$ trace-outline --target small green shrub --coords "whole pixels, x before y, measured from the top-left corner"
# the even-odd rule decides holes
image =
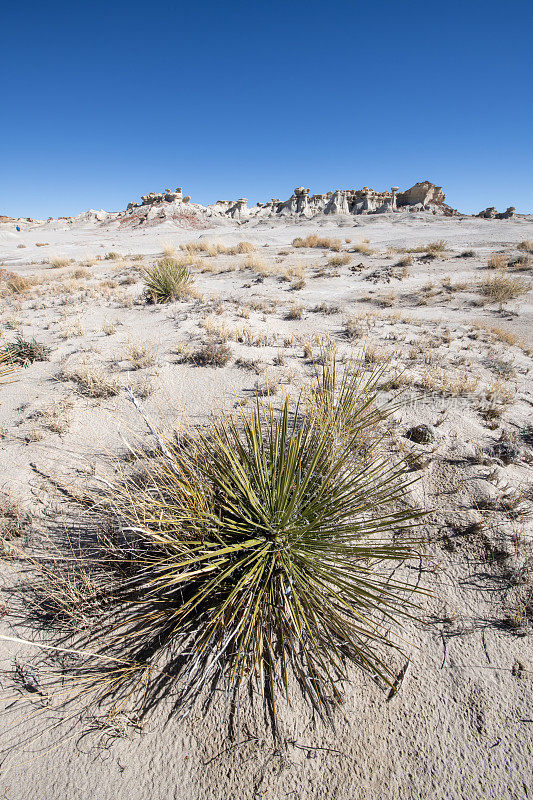
[[[383,372],[366,373],[360,364],[349,363],[340,375],[333,359],[323,355],[314,384],[295,399],[256,398],[251,408],[239,405],[236,412],[188,429],[166,442],[156,433],[159,451],[139,454],[136,473],[105,489],[98,503],[100,512],[117,520],[117,534],[102,536],[98,561],[85,598],[77,596],[60,614],[92,621],[78,642],[81,650],[90,642],[91,658],[84,674],[78,659],[72,668],[81,679],[81,691],[94,691],[99,699],[109,698],[116,709],[129,700],[149,707],[171,690],[179,712],[189,711],[204,690],[213,699],[220,681],[231,696],[257,687],[274,719],[278,694],[290,699],[292,676],[317,712],[323,715],[340,700],[350,661],[392,686],[395,674],[385,655],[399,648],[390,637],[395,624],[417,612],[409,597],[414,588],[395,569],[405,560],[418,555],[418,547],[409,533],[420,514],[403,501],[409,482],[408,463],[393,463],[379,451],[379,426],[388,412],[378,402],[377,386]],[[45,571],[47,604],[54,595],[53,569]],[[106,613],[94,601],[99,585],[105,587]],[[87,559],[79,563],[86,576]]]
[[[19,333],[14,342],[4,345],[0,352],[4,355],[6,361],[23,366],[27,366],[36,361],[47,361],[51,352],[51,348],[43,344],[38,342],[33,338],[30,340],[25,340]]]
[[[187,264],[171,257],[167,257],[157,261],[154,266],[146,269],[144,273],[146,294],[147,298],[150,302],[157,303],[169,302],[185,295],[192,282],[191,270]]]

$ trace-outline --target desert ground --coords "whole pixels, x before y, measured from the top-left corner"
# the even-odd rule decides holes
[[[0,225],[0,325],[3,343],[33,340],[49,349],[45,359],[21,365],[10,383],[0,387],[0,528],[3,553],[0,576],[0,686],[3,702],[0,796],[6,800],[35,800],[46,797],[68,800],[265,800],[465,798],[521,799],[532,796],[533,702],[532,418],[533,218],[522,216],[504,220],[401,212],[354,218],[335,217],[188,228],[173,222],[128,228],[96,221]],[[278,397],[303,385],[313,372],[313,358],[326,341],[335,346],[339,359],[359,355],[369,367],[382,364],[390,378],[386,392],[401,392],[405,402],[394,414],[388,438],[391,454],[416,456],[410,503],[429,512],[422,525],[427,557],[420,569],[422,583],[432,593],[422,599],[423,619],[406,623],[397,691],[392,694],[354,668],[333,727],[313,715],[297,691],[279,710],[279,736],[275,739],[254,703],[242,708],[237,732],[231,737],[223,702],[181,720],[168,716],[163,704],[141,720],[131,708],[109,720],[95,707],[77,714],[60,710],[40,687],[41,650],[23,642],[49,640],[20,614],[20,580],[27,555],[43,545],[53,527],[68,526],[70,501],[60,486],[75,487],[105,466],[132,441],[150,437],[144,421],[126,393],[129,387],[163,433],[264,392]],[[195,280],[190,294],[170,303],[147,303],[142,271],[164,257],[187,258]],[[295,246],[292,241],[317,234],[323,246]]]

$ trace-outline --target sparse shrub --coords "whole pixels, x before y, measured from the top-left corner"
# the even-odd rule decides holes
[[[495,269],[502,270],[506,268],[508,263],[508,259],[504,253],[493,253],[489,258],[486,266],[490,269]]]
[[[428,253],[433,253],[444,252],[446,249],[447,243],[444,239],[429,243],[425,247],[425,251]]]
[[[227,364],[231,357],[231,350],[227,344],[214,340],[209,340],[194,351],[186,356],[186,360],[198,366],[209,366],[222,367]]]
[[[342,686],[353,662],[370,676],[393,687],[396,670],[387,657],[400,649],[394,638],[399,621],[418,612],[409,598],[415,587],[395,569],[420,553],[409,532],[420,514],[404,501],[411,480],[406,462],[394,463],[370,449],[361,450],[369,431],[387,414],[378,404],[377,376],[362,373],[351,364],[341,376],[325,364],[314,386],[293,400],[256,399],[250,410],[240,405],[234,415],[223,415],[205,426],[191,428],[153,454],[139,459],[140,472],[111,487],[98,508],[117,521],[118,535],[102,537],[95,581],[106,590],[105,614],[91,597],[74,596],[72,627],[79,633],[79,615],[88,620],[83,638],[77,639],[81,652],[105,653],[108,661],[93,657],[85,668],[77,656],[72,663],[81,689],[122,709],[127,700],[146,710],[169,692],[176,694],[176,712],[189,712],[206,689],[213,698],[220,682],[238,707],[238,693],[257,690],[275,723],[277,693],[290,700],[290,686],[298,686],[318,715],[327,715],[342,698]],[[54,587],[54,570],[42,570],[48,587]],[[87,559],[79,567],[87,570]]]
[[[82,394],[92,398],[107,398],[118,394],[120,388],[116,381],[99,368],[88,364],[81,364],[64,368],[59,374],[59,380],[75,382]]]
[[[326,237],[319,237],[315,233],[304,238],[298,237],[293,240],[292,245],[299,248],[304,247],[329,249],[335,251],[340,251],[342,244],[340,240]]]
[[[517,257],[510,259],[507,266],[509,270],[520,271],[527,271],[530,266],[530,258],[526,255],[521,255]]]
[[[480,292],[490,302],[503,304],[509,301],[527,293],[531,288],[529,282],[516,278],[512,278],[504,274],[499,274],[480,283]]]
[[[286,317],[287,320],[300,320],[302,317],[303,310],[301,306],[297,305],[293,305],[287,312]]]
[[[475,251],[470,249],[471,250],[466,250],[461,252],[457,257],[460,258],[472,258],[476,256],[476,252]]]
[[[51,352],[51,348],[43,344],[38,342],[33,338],[30,340],[25,340],[19,333],[14,342],[5,344],[0,351],[4,356],[6,360],[14,364],[23,366],[27,366],[36,361],[47,361]]]
[[[164,303],[180,298],[186,294],[192,282],[192,276],[188,265],[173,258],[169,257],[158,260],[154,266],[146,269],[144,273],[146,296],[149,301],[155,303]]]
[[[166,257],[175,257],[176,255],[176,250],[175,245],[170,242],[165,242],[163,245],[163,255]]]
[[[242,241],[237,244],[232,250],[232,254],[249,254],[255,250],[255,246],[251,243],[246,241]]]
[[[110,251],[104,255],[104,259],[107,260],[118,260],[121,258],[120,254],[114,251]]]
[[[354,244],[350,251],[358,253],[365,255],[370,255],[374,252],[369,245],[369,239],[365,239],[362,241]]]
[[[0,269],[0,295],[24,295],[31,291],[33,287],[33,280],[19,274],[8,271],[4,269]]]
[[[73,260],[66,257],[56,256],[58,257],[52,257],[48,262],[51,268],[62,268],[67,266],[71,264]]]
[[[327,262],[328,266],[333,267],[341,266],[346,265],[350,263],[351,259],[350,255],[346,254],[338,255],[329,257]]]
[[[155,365],[157,358],[157,352],[153,345],[143,342],[129,342],[126,348],[126,357],[131,363],[134,370],[147,368]]]
[[[314,313],[322,313],[326,315],[332,315],[340,313],[341,311],[340,307],[335,305],[328,305],[324,300],[322,303],[318,304],[310,310]]]
[[[8,542],[23,536],[31,525],[31,520],[28,514],[23,509],[20,503],[10,496],[2,492],[0,495],[0,543],[3,545]]]
[[[519,243],[518,242],[517,248],[520,250],[533,254],[533,240],[524,240]]]
[[[397,262],[395,266],[399,268],[404,269],[411,265],[412,265],[413,261],[412,255],[408,254]]]

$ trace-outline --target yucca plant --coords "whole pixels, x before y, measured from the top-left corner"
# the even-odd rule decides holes
[[[1,348],[0,352],[8,362],[22,366],[27,366],[36,361],[47,361],[51,352],[51,348],[43,344],[38,342],[33,338],[29,340],[25,340],[19,333],[13,342],[7,343]]]
[[[15,371],[15,365],[7,359],[7,354],[4,352],[0,352],[0,385],[6,382],[12,376]]]
[[[172,257],[166,257],[157,261],[155,265],[145,269],[144,273],[146,296],[151,302],[162,303],[174,300],[184,295],[192,282],[190,267],[186,264]]]
[[[113,512],[119,522],[119,533],[102,541],[98,562],[105,590],[105,612],[100,604],[91,643],[93,654],[98,642],[108,667],[99,662],[90,675],[83,666],[83,686],[107,697],[119,708],[137,691],[149,708],[170,687],[178,691],[176,705],[182,711],[190,708],[201,692],[223,681],[232,693],[251,683],[258,686],[275,720],[276,697],[280,692],[289,700],[293,677],[317,711],[327,713],[340,698],[350,661],[389,684],[393,678],[386,654],[394,646],[388,633],[404,618],[415,613],[409,584],[389,575],[400,562],[419,553],[410,532],[420,514],[402,502],[409,482],[406,463],[395,464],[379,451],[379,436],[366,436],[388,412],[376,402],[379,373],[363,376],[361,363],[349,365],[340,375],[333,359],[323,358],[309,399],[284,397],[278,409],[270,397],[190,432],[169,443],[158,437],[160,452],[147,458],[139,454],[139,472],[106,490],[105,513]],[[94,590],[85,608],[78,597],[75,616],[91,614]],[[365,448],[357,445],[364,430]]]

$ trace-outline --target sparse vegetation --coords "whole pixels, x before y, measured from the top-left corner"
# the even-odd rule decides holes
[[[351,262],[351,258],[349,254],[343,254],[341,255],[336,255],[329,257],[327,262],[328,266],[332,267],[343,266],[348,264]]]
[[[293,247],[302,248],[306,247],[309,248],[316,248],[329,249],[335,251],[340,251],[342,246],[341,240],[324,237],[319,237],[315,233],[304,238],[298,237],[293,240],[292,245]]]
[[[118,394],[120,387],[114,379],[97,366],[92,366],[86,363],[82,363],[75,365],[63,368],[59,374],[59,380],[68,381],[75,383],[82,394],[92,398],[107,398]]]
[[[479,287],[481,293],[489,302],[502,304],[528,293],[531,288],[529,282],[503,274],[498,274],[493,277],[489,278],[481,283]]]
[[[216,340],[210,339],[192,352],[185,355],[185,360],[190,362],[198,366],[209,366],[222,367],[226,365],[231,357],[231,351],[228,345]]]
[[[506,269],[508,261],[507,257],[502,253],[493,253],[489,258],[486,266],[490,269],[496,269],[501,270]]]
[[[191,270],[187,264],[171,257],[167,257],[157,261],[155,265],[146,269],[144,273],[146,296],[149,302],[158,303],[169,302],[180,298],[187,294],[192,282]]]
[[[62,268],[68,266],[72,263],[72,259],[58,256],[50,258],[49,263],[50,267],[55,268]]]
[[[51,348],[43,344],[38,342],[34,339],[26,340],[19,334],[12,343],[6,343],[0,350],[0,355],[3,355],[6,361],[22,366],[27,366],[36,361],[47,361],[51,352]]]
[[[235,415],[219,417],[206,426],[194,428],[162,450],[139,460],[142,473],[110,488],[109,498],[100,498],[99,508],[117,519],[121,536],[102,538],[99,566],[103,578],[92,578],[89,593],[78,592],[61,612],[78,632],[82,617],[91,647],[116,657],[111,667],[90,668],[90,680],[85,681],[76,660],[81,692],[92,690],[122,708],[127,699],[148,707],[179,683],[178,709],[190,711],[205,687],[212,691],[221,680],[232,694],[257,688],[274,721],[279,691],[290,701],[291,675],[317,713],[323,715],[342,700],[342,683],[347,677],[347,664],[353,662],[372,677],[393,686],[396,672],[386,655],[401,649],[393,639],[395,624],[417,610],[409,598],[416,587],[395,573],[396,566],[419,553],[409,533],[420,514],[403,502],[410,480],[405,462],[392,463],[373,449],[367,434],[387,413],[377,402],[376,385],[381,373],[366,375],[350,363],[340,376],[326,359],[310,392],[303,392],[294,401],[285,396],[276,408],[270,398],[256,399],[250,410],[240,405]],[[63,583],[49,567],[43,572],[47,601]],[[105,616],[95,598],[99,584],[106,587],[107,606]],[[360,440],[364,442],[365,457],[361,460]]]

